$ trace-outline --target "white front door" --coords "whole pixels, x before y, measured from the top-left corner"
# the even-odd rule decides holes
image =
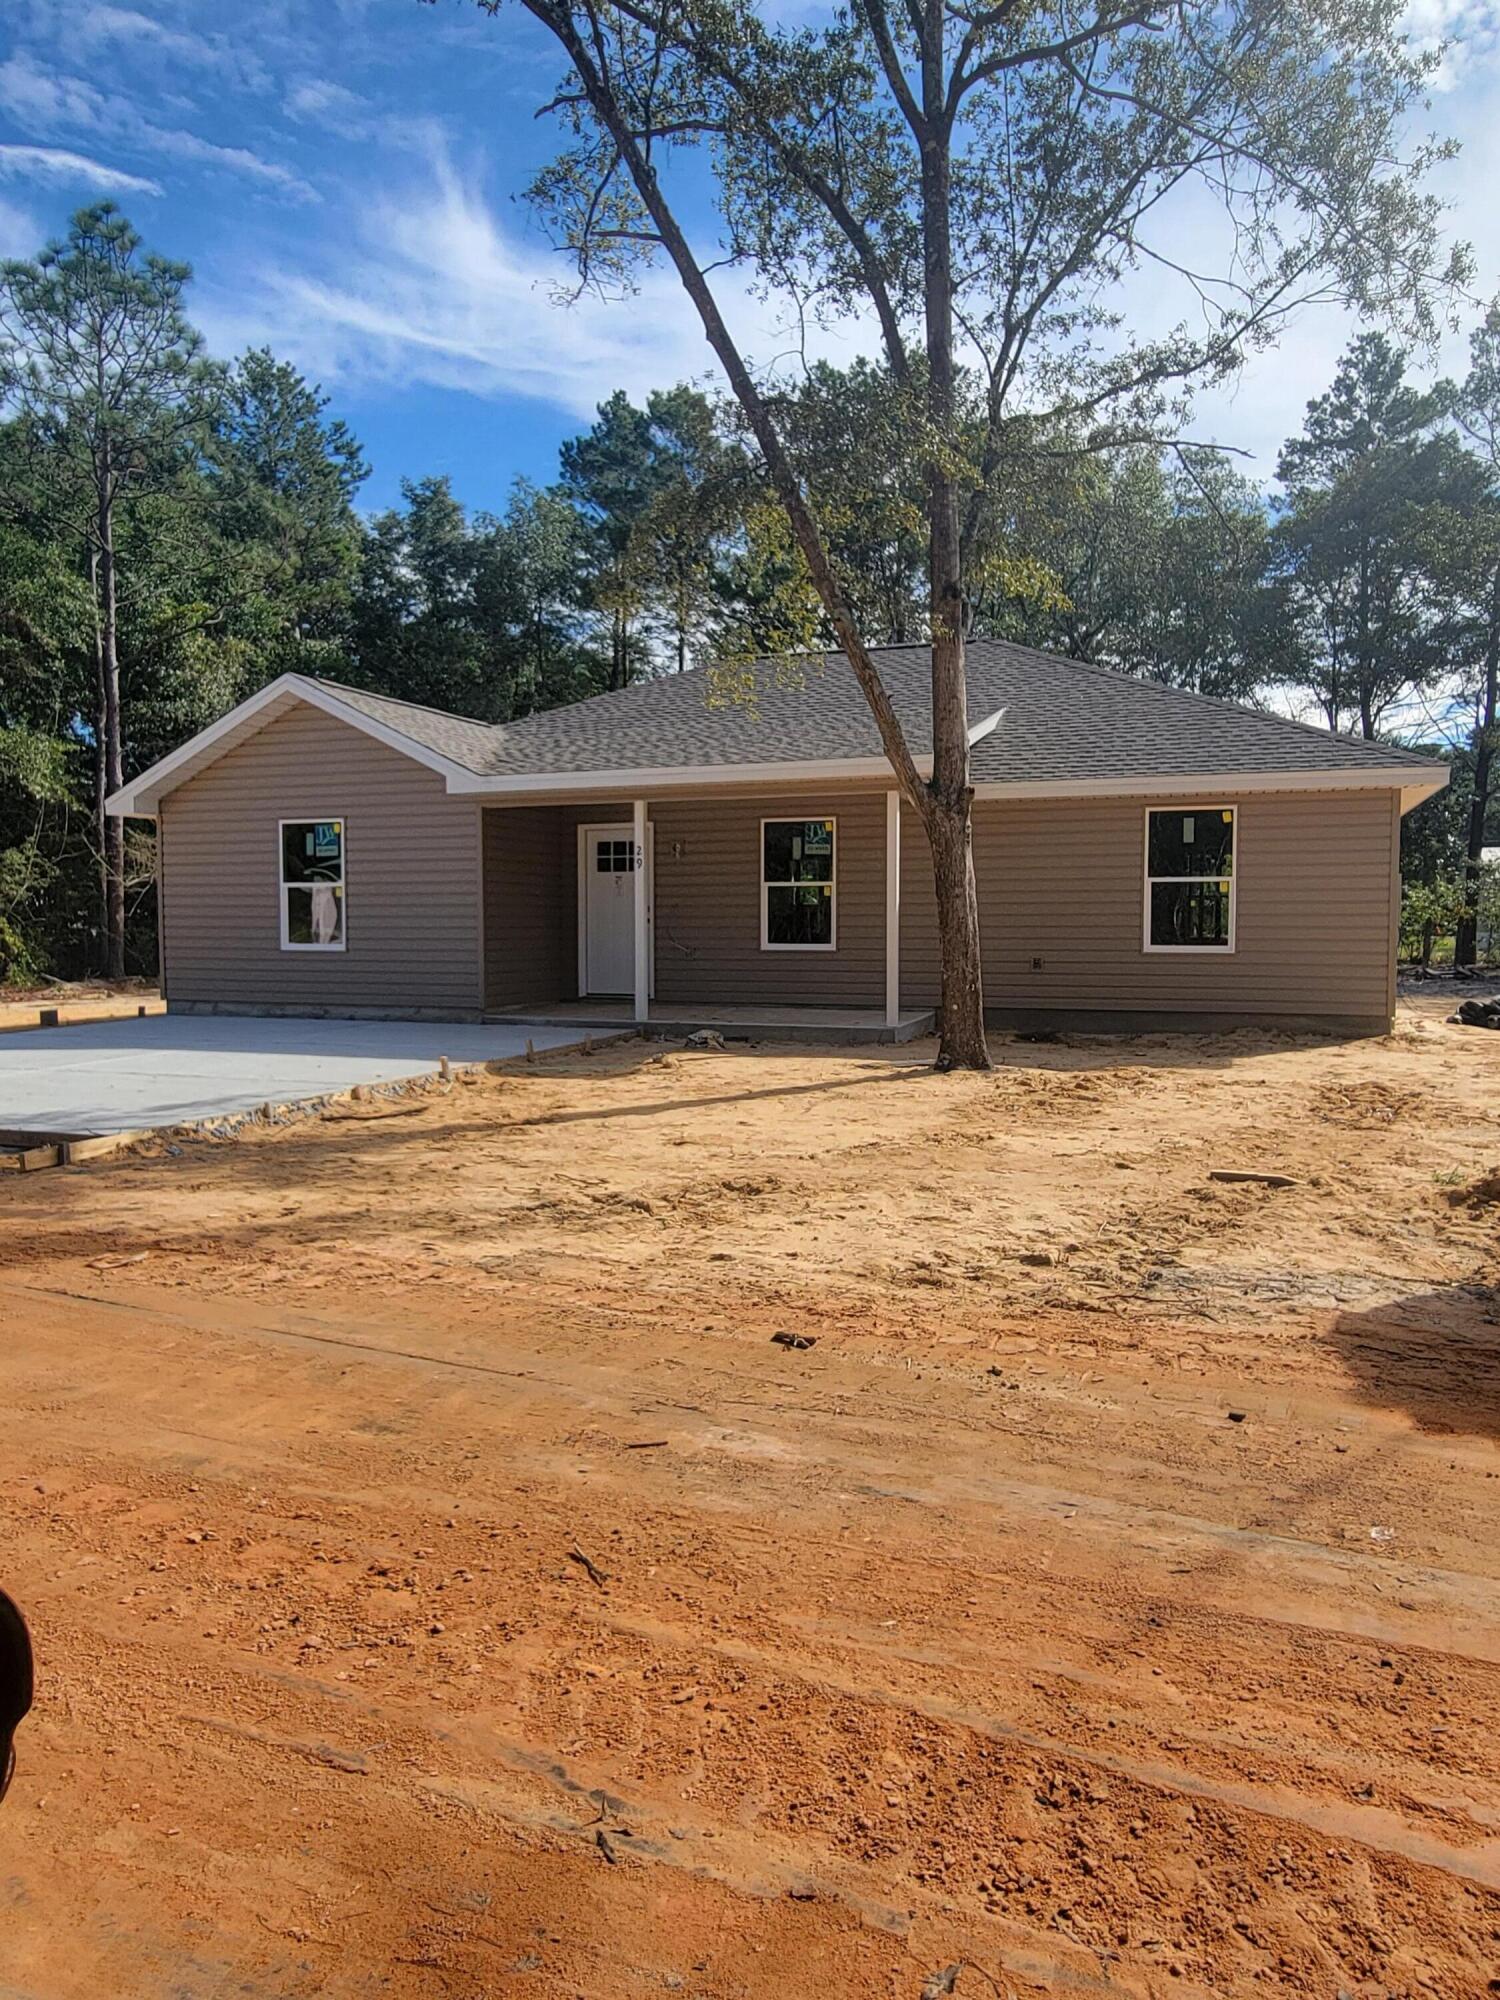
[[[632,825],[628,822],[616,825],[590,825],[580,829],[580,993],[592,995],[632,995],[634,990],[634,905],[636,856]],[[648,869],[648,905],[650,893],[650,874]]]

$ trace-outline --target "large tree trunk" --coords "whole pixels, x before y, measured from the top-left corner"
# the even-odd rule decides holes
[[[926,821],[935,881],[941,963],[940,1045],[938,1067],[989,1069],[990,1061],[983,1019],[978,909],[972,850],[971,818],[966,797],[955,813],[935,807]]]
[[[972,840],[972,790],[970,785],[964,642],[953,603],[957,596],[956,565],[957,506],[933,521],[933,573],[946,579],[935,595],[931,669],[934,742],[934,769],[924,818],[933,859],[941,964],[938,1067],[990,1068],[984,1022],[980,935]],[[953,542],[943,531],[951,523]],[[944,612],[953,622],[938,623]]]
[[[923,819],[933,850],[944,972],[939,1066],[988,1068],[979,967],[977,905],[972,876],[966,706],[964,692],[956,508],[933,604],[950,606],[952,627],[933,634],[934,774],[930,786],[921,780],[901,724],[831,564],[813,512],[767,405],[723,319],[717,300],[659,183],[658,176],[595,55],[566,8],[546,0],[523,0],[524,6],[563,44],[598,121],[611,138],[674,265],[752,430],[834,633],[865,698],[902,793]],[[941,220],[944,287],[940,311],[948,326],[946,393],[952,409],[952,312],[947,200],[947,146],[944,140]],[[947,859],[948,888],[936,868],[939,849]],[[938,0],[928,0],[930,15],[942,16]],[[941,34],[935,42],[941,72]]]
[[[956,395],[952,299],[950,124],[945,108],[946,80],[943,41],[946,0],[928,0],[923,48],[923,133],[921,143],[928,406],[937,445],[928,474],[931,689],[934,761],[926,823],[933,856],[942,972],[938,1065],[943,1068],[989,1068],[990,1062],[984,1027],[980,937],[972,849],[972,792],[970,784],[959,503],[947,455],[953,436]]]
[[[95,687],[93,717],[93,811],[97,868],[97,934],[89,969],[102,975],[107,969],[107,948],[109,897],[106,849],[108,819],[105,809],[108,786],[106,769],[105,682],[102,619],[100,613],[98,550],[92,547],[88,554],[90,587],[94,611],[94,643]]]
[[[123,742],[118,651],[117,593],[110,467],[106,448],[97,521],[98,551],[98,595],[102,689],[104,782],[106,793],[113,793],[123,786]],[[121,981],[125,975],[125,831],[123,819],[106,814],[103,832],[107,977]]]
[[[1459,920],[1455,936],[1454,968],[1473,968],[1478,960],[1478,904],[1497,731],[1497,697],[1500,693],[1500,571],[1497,574],[1486,646],[1485,677],[1475,748],[1475,762],[1464,871],[1465,913]]]

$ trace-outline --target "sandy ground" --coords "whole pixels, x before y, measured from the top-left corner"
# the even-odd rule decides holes
[[[33,1617],[43,1678],[0,1827],[0,1992],[30,2000],[302,1996],[910,1996],[960,1961],[952,1991],[974,1994],[1473,1996],[1500,1991],[1500,1036],[1446,1026],[1432,997],[1382,1042],[1337,1046],[1262,1036],[998,1045],[994,1075],[936,1077],[915,1050],[660,1052],[635,1044],[284,1129],[0,1183],[0,1575]],[[1223,1170],[1284,1175],[1293,1186],[1212,1180]]]
[[[117,983],[97,982],[54,982],[38,987],[0,986],[0,1031],[34,1028],[43,1009],[55,1013],[60,1024],[135,1017],[143,1010],[150,1015],[166,1011],[155,981],[131,980]]]

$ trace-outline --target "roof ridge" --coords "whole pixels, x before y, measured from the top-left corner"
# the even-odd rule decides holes
[[[429,715],[447,722],[458,722],[474,728],[502,733],[506,725],[498,722],[485,722],[478,718],[464,715],[457,711],[444,709],[388,694],[381,690],[357,687],[353,684],[337,682],[324,676],[296,673],[296,677],[338,694],[349,694],[412,710],[416,713]]]
[[[1279,714],[1273,710],[1252,708],[1248,703],[1149,678],[1105,664],[1001,639],[982,637],[967,642],[971,645],[985,645],[1044,660],[1051,666],[1060,666],[1131,685],[1154,694],[1186,699],[1219,711],[1228,710],[1295,729],[1324,742],[1339,742],[1370,753],[1396,753],[1420,759],[1423,754],[1404,744],[1388,744]]]
[[[1323,747],[1337,746],[1352,768],[1381,759],[1424,766],[1434,760],[1402,743],[1386,744],[1192,689],[1145,677],[1111,666],[1003,638],[980,635],[966,641],[966,653],[979,668],[986,660],[1009,661],[1013,670],[1047,672],[1056,680],[1061,669],[1116,688],[1132,687],[1175,706],[1187,701],[1200,711],[1221,717],[1228,711],[1250,722],[1269,722],[1276,731],[1291,730]],[[600,707],[614,698],[641,697],[658,688],[708,679],[716,662],[709,661],[682,671],[653,675],[631,684],[503,723],[492,722],[317,675],[292,675],[349,701],[356,709],[365,701],[383,708],[396,707],[450,726],[481,733],[486,747],[470,753],[488,759],[525,746],[529,724],[553,724],[571,709]],[[930,639],[885,643],[868,649],[874,655],[899,657],[910,667],[931,651]],[[828,667],[849,668],[845,654],[838,647],[802,656]],[[785,655],[768,654],[743,663],[753,669],[773,669]],[[406,736],[394,720],[389,726]]]

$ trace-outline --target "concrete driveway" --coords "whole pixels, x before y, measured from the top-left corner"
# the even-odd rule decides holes
[[[358,1084],[386,1083],[436,1073],[442,1056],[460,1065],[522,1056],[529,1036],[538,1052],[579,1044],[579,1028],[173,1015],[8,1033],[0,1038],[0,1132],[81,1137],[168,1126],[347,1090]]]

